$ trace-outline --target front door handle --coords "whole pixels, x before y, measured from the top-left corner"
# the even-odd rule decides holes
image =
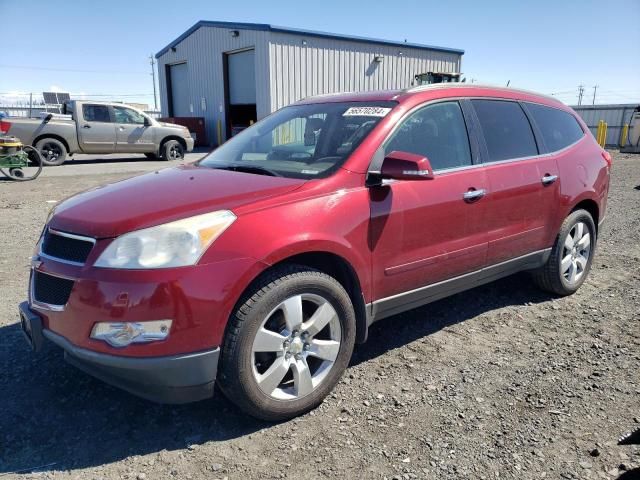
[[[87,129],[91,128],[91,125],[86,124],[82,126],[84,127],[83,128]]]
[[[471,202],[476,201],[480,199],[486,195],[486,190],[484,189],[473,189],[468,191],[463,194],[463,199],[467,202]]]
[[[554,183],[558,178],[558,176],[556,175],[545,174],[542,178],[541,180],[544,186],[545,185],[550,185]]]

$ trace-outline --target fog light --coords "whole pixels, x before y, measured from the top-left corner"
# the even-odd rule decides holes
[[[169,336],[172,320],[156,320],[158,321],[135,322],[104,322],[96,323],[92,329],[91,338],[104,341],[115,347],[124,347],[134,343],[142,343],[163,340]]]

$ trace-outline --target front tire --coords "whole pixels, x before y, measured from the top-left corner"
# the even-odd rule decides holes
[[[534,282],[542,289],[561,296],[569,295],[575,293],[584,282],[590,270],[596,244],[596,230],[594,221],[590,213],[585,210],[575,210],[563,222],[549,258],[545,265],[533,273]]]
[[[268,421],[280,421],[300,415],[318,406],[336,384],[349,363],[355,340],[355,313],[348,294],[337,280],[321,272],[307,267],[292,265],[274,269],[262,277],[251,287],[242,303],[231,316],[223,345],[218,384],[227,397],[249,415]]]
[[[171,161],[180,160],[184,159],[185,150],[183,146],[179,141],[175,140],[169,140],[163,144],[162,149],[162,159],[167,161]]]

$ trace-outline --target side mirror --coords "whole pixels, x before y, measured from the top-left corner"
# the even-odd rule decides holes
[[[381,169],[381,177],[384,179],[409,180],[430,180],[434,179],[433,171],[430,163],[427,157],[403,151],[393,151],[386,155],[383,161]]]
[[[151,121],[150,123],[149,117],[148,119],[145,115],[144,120],[144,126],[147,127],[151,126]]]

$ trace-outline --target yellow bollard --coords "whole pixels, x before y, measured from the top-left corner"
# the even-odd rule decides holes
[[[598,126],[597,143],[602,147],[603,147],[606,139],[606,129],[604,120],[600,120]]]
[[[596,135],[596,140],[599,145],[601,145],[602,126],[603,122],[601,119],[598,123]]]
[[[623,147],[627,144],[628,138],[628,134],[629,124],[624,124],[622,129],[620,141],[620,146]]]
[[[607,122],[604,122],[603,125],[602,148],[603,146],[603,149],[606,145],[608,129],[608,125]]]

